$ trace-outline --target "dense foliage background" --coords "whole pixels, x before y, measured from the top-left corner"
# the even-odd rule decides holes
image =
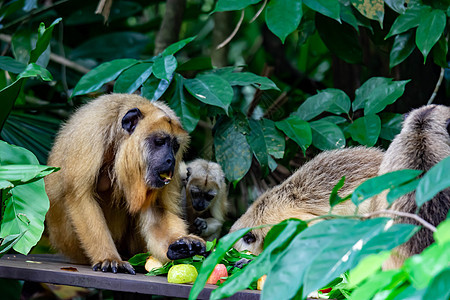
[[[110,0],[95,2],[83,0],[15,0],[0,2],[0,132],[2,141],[29,149],[32,153],[1,143],[1,149],[12,157],[25,152],[19,160],[0,158],[1,165],[20,165],[1,169],[0,184],[4,206],[27,203],[26,199],[15,196],[18,186],[30,183],[39,185],[42,177],[55,169],[29,166],[39,163],[44,165],[55,134],[61,123],[81,104],[104,93],[114,92],[139,93],[151,100],[163,99],[175,110],[193,140],[185,160],[200,157],[217,161],[221,164],[230,183],[230,198],[233,203],[230,221],[239,216],[256,197],[269,187],[279,183],[304,162],[322,150],[358,145],[386,147],[400,129],[403,113],[430,102],[448,104],[450,77],[447,61],[449,4],[447,0],[268,0],[208,0],[128,1]],[[27,208],[19,215],[2,214],[2,223],[15,222],[11,231],[1,233],[2,238],[9,237],[4,245],[28,251],[15,244],[26,233],[14,229],[30,223]],[[35,233],[27,246],[31,247],[42,232],[42,220],[37,222]],[[45,213],[46,196],[42,195],[43,206],[39,206],[39,221]],[[43,193],[40,186],[35,193]],[[22,172],[27,176],[17,177]]]

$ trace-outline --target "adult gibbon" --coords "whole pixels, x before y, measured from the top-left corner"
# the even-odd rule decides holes
[[[402,169],[413,169],[427,171],[439,162],[450,155],[450,107],[439,105],[427,105],[414,110],[407,114],[402,126],[402,130],[394,139],[388,148],[380,167],[379,175]],[[434,241],[432,232],[428,229],[422,228],[407,242],[396,249],[390,259],[382,266],[387,269],[400,267],[405,259],[410,256],[421,252]],[[435,226],[446,219],[450,206],[450,187],[438,193],[432,200],[422,205],[418,214],[423,219]],[[412,213],[416,213],[415,191],[401,197],[392,203],[392,210]],[[375,211],[387,208],[386,193],[371,199],[371,210]],[[405,217],[397,217],[395,222],[408,223],[419,225],[416,221]]]
[[[329,203],[329,197],[333,188],[343,176],[346,176],[345,183],[338,193],[342,197],[352,193],[355,188],[366,180],[376,176],[383,157],[383,151],[376,148],[361,147],[356,147],[322,152],[301,167],[284,182],[261,195],[233,225],[230,231],[232,232],[245,227],[254,227],[267,224],[276,224],[286,219],[293,218],[308,220],[321,215],[327,214],[330,208]],[[266,227],[250,231],[233,246],[238,250],[248,250],[257,255],[261,253],[265,237],[270,228]],[[348,200],[333,207],[333,214],[350,215],[355,212],[355,205]],[[369,202],[365,201],[359,207],[359,213],[368,213]]]
[[[134,269],[125,259],[134,254],[148,251],[161,262],[182,258],[204,253],[205,249],[204,240],[188,233],[187,226],[180,216],[180,194],[181,184],[179,172],[179,163],[189,141],[189,136],[183,129],[179,120],[173,111],[162,102],[151,102],[137,95],[112,94],[100,97],[83,106],[67,121],[58,134],[48,160],[49,165],[61,167],[60,171],[45,178],[46,188],[50,201],[50,207],[46,218],[51,245],[78,263],[91,263],[94,270],[111,271],[115,273],[119,270],[134,274]]]
[[[185,218],[189,225],[189,232],[197,234],[210,241],[220,237],[221,230],[228,210],[227,191],[227,187],[225,181],[225,176],[219,164],[202,159],[196,159],[186,165],[185,173],[183,177],[185,181],[185,188],[182,194],[184,205],[184,210]]]

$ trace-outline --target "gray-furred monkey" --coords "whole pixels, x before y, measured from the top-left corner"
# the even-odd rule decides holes
[[[329,197],[333,188],[343,176],[346,176],[345,184],[338,193],[342,197],[347,196],[359,185],[366,180],[377,175],[383,156],[383,151],[377,148],[356,147],[322,152],[305,164],[289,177],[286,181],[262,194],[234,224],[230,231],[232,232],[245,227],[254,227],[266,224],[276,224],[286,219],[293,218],[308,220],[321,215],[327,214],[329,210]],[[261,253],[265,237],[270,228],[266,227],[250,231],[233,246],[238,250],[248,250],[257,255]],[[349,215],[355,213],[355,207],[349,199],[333,208],[333,214]],[[359,213],[368,213],[369,202],[365,201],[359,207]]]
[[[428,105],[414,110],[409,113],[403,123],[401,133],[396,136],[386,152],[379,171],[379,175],[401,169],[414,169],[427,171],[437,163],[450,155],[450,108],[442,105]],[[406,243],[397,248],[389,260],[385,263],[384,268],[396,268],[401,266],[405,258],[421,252],[434,241],[432,232],[426,228],[422,228]],[[420,208],[419,216],[435,226],[445,219],[450,207],[450,187],[438,193],[432,200],[427,202]],[[392,205],[392,210],[415,213],[417,208],[415,201],[415,192],[399,197]],[[371,211],[384,209],[388,206],[385,193],[371,199]],[[410,218],[398,217],[396,222],[418,224]]]
[[[184,206],[185,218],[189,225],[189,232],[199,235],[207,240],[212,240],[220,237],[221,230],[228,210],[227,191],[227,186],[225,182],[225,176],[219,164],[202,159],[196,159],[186,165],[185,171],[181,170],[182,178],[185,184],[185,192],[181,191],[184,198]]]

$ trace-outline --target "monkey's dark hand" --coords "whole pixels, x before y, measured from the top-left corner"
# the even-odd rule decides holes
[[[194,233],[199,235],[204,232],[207,228],[207,221],[205,219],[198,217],[197,217],[194,222],[193,224],[195,228],[195,229]]]
[[[206,249],[205,242],[201,239],[197,237],[191,235],[182,238],[169,245],[167,253],[167,257],[171,260],[173,260],[191,257],[195,255],[205,255]]]
[[[106,272],[110,271],[114,273],[121,272],[125,272],[130,274],[135,275],[136,273],[134,269],[129,262],[125,261],[108,260],[108,259],[101,262],[99,262],[93,265],[92,268],[95,271],[101,270],[102,272]]]

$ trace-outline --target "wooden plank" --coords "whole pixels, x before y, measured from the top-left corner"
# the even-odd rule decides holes
[[[26,256],[9,254],[3,256],[0,260],[0,278],[6,278],[37,282],[84,287],[124,292],[187,298],[191,289],[192,285],[186,284],[172,284],[167,282],[166,276],[146,276],[142,274],[133,275],[121,273],[116,274],[110,273],[96,272],[92,270],[90,266],[74,264],[69,262],[62,256],[47,254]],[[235,294],[229,299],[255,300],[260,298],[260,292],[256,291],[246,290]],[[210,292],[218,286],[207,284],[197,299],[209,299]]]

